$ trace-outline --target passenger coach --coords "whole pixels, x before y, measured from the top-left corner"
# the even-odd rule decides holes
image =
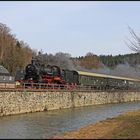
[[[107,89],[111,88],[116,89],[140,89],[140,80],[138,79],[123,77],[109,75],[103,74],[94,73],[79,71],[77,71],[79,76],[78,75],[79,79],[78,77],[78,83],[81,85],[90,85],[94,88],[96,89],[101,88]]]

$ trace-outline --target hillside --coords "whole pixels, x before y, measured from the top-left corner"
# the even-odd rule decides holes
[[[119,76],[123,76],[136,78],[140,79],[140,53],[136,53],[121,55],[111,56],[113,55],[106,55],[108,56],[102,55],[98,56],[91,53],[89,54],[92,54],[92,58],[91,55],[90,55],[89,59],[87,56],[88,55],[77,58],[72,58],[75,68],[75,69],[80,70],[91,72],[95,72],[100,73],[114,75]],[[96,62],[94,65],[91,63]],[[86,63],[87,61],[89,63]],[[84,61],[85,63],[83,63]]]
[[[55,54],[48,54],[47,52],[43,53],[42,51],[34,51],[34,50],[30,48],[28,44],[21,40],[17,39],[15,35],[11,33],[11,29],[4,24],[0,23],[0,65],[4,66],[10,73],[10,74],[15,75],[16,70],[21,69],[23,70],[27,64],[31,62],[32,57],[35,58],[39,59],[42,63],[44,63],[52,65],[56,65],[64,69],[82,70],[83,71],[95,72],[114,75],[121,76],[126,76],[130,77],[139,78],[140,76],[140,71],[139,73],[140,67],[140,53],[136,53],[121,55],[111,56],[113,55],[106,55],[108,56],[102,55],[98,56],[95,54],[91,52],[89,52],[84,56],[75,57],[71,57],[71,55],[72,54],[59,52]]]

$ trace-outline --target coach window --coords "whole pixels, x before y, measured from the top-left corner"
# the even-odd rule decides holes
[[[82,75],[81,77],[81,81],[83,82],[84,81],[84,77]]]
[[[88,77],[84,77],[86,78],[86,81],[88,81]]]
[[[81,76],[79,74],[79,81],[81,81]]]
[[[87,80],[90,81],[90,77],[88,75]]]
[[[87,77],[85,76],[86,81],[87,81]]]
[[[81,76],[81,81],[84,82],[85,80],[84,76]]]
[[[93,77],[91,77],[91,81],[93,81]]]

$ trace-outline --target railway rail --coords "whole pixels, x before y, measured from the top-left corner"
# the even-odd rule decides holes
[[[21,85],[17,85],[16,81],[15,83],[0,83],[0,91],[28,91],[40,92],[43,91],[52,91],[50,92],[57,91],[62,92],[66,91],[64,92],[71,91],[84,91],[82,92],[89,91],[87,92],[92,91],[90,92],[96,91],[94,92],[103,91],[113,92],[120,91],[118,92],[123,91],[123,92],[126,91],[140,91],[140,89],[130,88],[132,89],[123,88],[119,89],[114,87],[110,88],[102,87],[94,88],[93,86],[89,85],[90,86],[80,85],[75,85],[77,86],[71,85],[62,85],[54,84],[48,85],[50,84],[34,83],[31,84],[27,83],[22,83]]]

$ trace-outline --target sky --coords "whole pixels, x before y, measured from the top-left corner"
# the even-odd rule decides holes
[[[85,56],[89,51],[97,55],[110,55],[127,54],[134,53],[125,43],[125,41],[128,42],[127,38],[131,39],[132,38],[129,31],[128,26],[134,29],[134,30],[138,35],[140,32],[140,1],[76,1],[19,1],[0,1],[0,23],[6,24],[11,30],[11,33],[16,35],[16,39],[25,41],[33,49],[38,51],[42,50],[42,52],[50,54],[54,54],[58,52],[69,53],[73,57]]]

